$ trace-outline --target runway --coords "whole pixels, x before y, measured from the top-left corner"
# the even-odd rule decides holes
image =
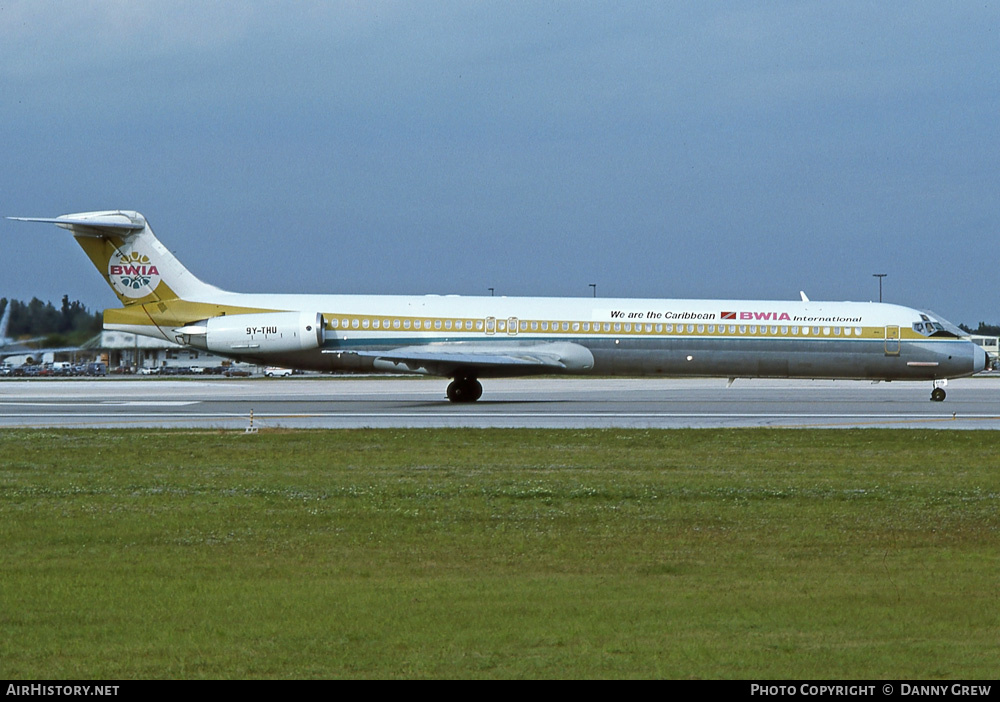
[[[542,378],[486,380],[483,399],[473,404],[452,404],[445,399],[446,380],[435,378],[316,378],[177,380],[149,379],[7,379],[0,381],[0,428],[26,427],[111,428],[136,427],[194,427],[245,430],[253,413],[253,427],[259,430],[279,428],[452,427],[609,428],[822,427],[826,428],[885,427],[948,429],[1000,429],[1000,373],[995,376],[950,381],[946,402],[929,402],[930,383],[874,383],[855,381],[799,381],[737,380],[731,388],[719,379],[618,379]]]

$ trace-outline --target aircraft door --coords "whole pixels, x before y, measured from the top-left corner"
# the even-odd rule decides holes
[[[890,356],[898,356],[900,353],[900,326],[888,325],[885,328],[885,355]]]

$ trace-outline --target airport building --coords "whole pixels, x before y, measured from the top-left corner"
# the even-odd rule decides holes
[[[119,331],[103,331],[92,349],[98,351],[98,356],[104,359],[110,369],[129,367],[137,371],[143,369],[184,368],[212,368],[230,364],[229,360],[208,352],[179,345],[171,342]]]
[[[970,340],[984,349],[992,362],[991,365],[995,366],[1000,358],[1000,337],[994,336],[990,336],[970,335]]]

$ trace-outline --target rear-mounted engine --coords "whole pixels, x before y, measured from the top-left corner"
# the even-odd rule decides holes
[[[322,314],[307,312],[272,312],[221,316],[197,322],[174,330],[178,343],[222,354],[246,354],[291,352],[316,349],[322,346],[325,338]]]

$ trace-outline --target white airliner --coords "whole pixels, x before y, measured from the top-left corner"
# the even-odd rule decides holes
[[[239,360],[298,369],[416,373],[452,378],[446,394],[454,402],[473,402],[483,394],[479,379],[553,373],[681,377],[921,380],[933,383],[932,400],[944,400],[946,379],[973,375],[988,365],[984,349],[961,337],[963,332],[936,315],[892,304],[843,302],[788,301],[420,296],[250,294],[223,291],[196,278],[157,240],[142,214],[132,211],[100,211],[65,215],[55,218],[9,218],[55,224],[71,232],[124,305],[104,312],[104,327],[165,339]]]

